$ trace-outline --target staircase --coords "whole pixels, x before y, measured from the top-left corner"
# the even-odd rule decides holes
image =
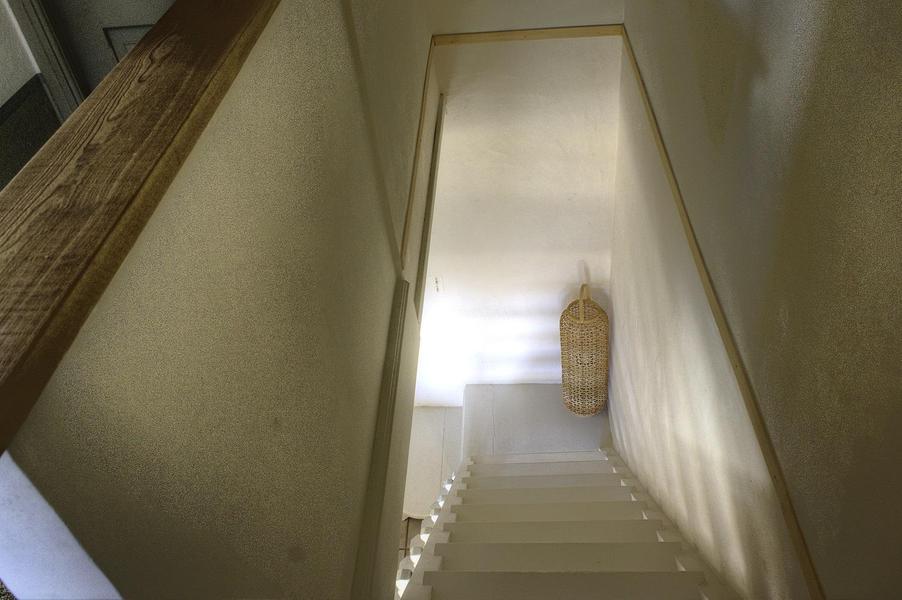
[[[465,461],[457,475],[446,482],[419,539],[415,541],[411,556],[402,561],[398,577],[398,597],[406,600],[724,600],[736,598],[716,578],[649,497],[612,449],[602,451],[536,454],[477,456]]]

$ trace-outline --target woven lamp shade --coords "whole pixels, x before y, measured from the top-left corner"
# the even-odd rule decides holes
[[[562,399],[564,404],[572,413],[582,416],[591,416],[605,409],[608,397],[609,320],[604,310],[591,299],[588,286],[584,284],[580,289],[579,298],[568,305],[561,315],[560,323],[562,375]]]

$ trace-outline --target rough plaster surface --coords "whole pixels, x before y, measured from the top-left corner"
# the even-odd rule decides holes
[[[378,167],[380,192],[384,193],[388,204],[396,242],[399,248],[402,238],[412,169],[426,65],[431,35],[427,21],[427,12],[421,2],[414,0],[341,0],[350,18],[350,28],[361,78],[365,109],[368,113],[374,154]],[[419,235],[419,230],[411,230],[412,235]],[[428,160],[425,165],[428,173]]]
[[[19,28],[6,0],[0,0],[0,106],[17,92],[38,70]]]
[[[421,356],[416,403],[460,406],[465,383],[544,383],[560,381],[559,315],[585,280],[603,306],[608,306],[611,226],[621,44],[617,37],[440,46],[435,51],[435,69],[441,90],[447,94],[426,287]]]
[[[617,448],[660,505],[712,564],[743,597],[791,600],[805,598],[805,590],[771,481],[693,261],[631,67],[625,63],[621,87],[621,127],[617,166],[612,295],[617,318],[613,320],[612,346],[611,421]]]
[[[372,162],[352,54],[340,4],[283,0],[218,110],[13,443],[12,455],[117,589],[126,597],[248,597],[347,598],[351,585],[395,275]]]
[[[883,599],[896,596],[902,584],[902,468],[902,337],[902,268],[902,17],[902,5],[894,0],[859,3],[784,2],[741,0],[714,2],[658,2],[638,0],[626,4],[626,22],[705,258],[750,375],[816,567],[829,598]]]

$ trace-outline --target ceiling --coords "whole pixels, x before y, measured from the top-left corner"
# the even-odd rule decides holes
[[[535,383],[560,381],[558,318],[563,307],[574,296],[582,279],[589,279],[596,299],[606,307],[610,275],[613,182],[617,141],[621,41],[617,36],[441,46],[435,48],[435,69],[447,101],[437,183],[421,341],[416,403],[422,405],[460,405],[465,383]]]

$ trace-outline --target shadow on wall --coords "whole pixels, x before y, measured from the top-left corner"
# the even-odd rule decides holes
[[[729,122],[734,112],[748,110],[751,93],[751,81],[766,74],[767,66],[755,44],[756,35],[761,12],[766,9],[764,3],[751,4],[750,28],[743,28],[724,3],[701,0],[689,0],[686,4],[694,61],[699,71],[697,82],[703,104],[708,136],[713,145],[720,146],[724,143]]]
[[[898,508],[902,502],[902,402],[902,304],[902,21],[902,5],[892,0],[866,4],[831,2],[825,31],[816,55],[810,89],[781,195],[774,261],[769,273],[761,317],[760,367],[751,374],[821,578],[830,597],[887,598],[896,596],[902,583],[902,515]]]
[[[626,5],[626,18],[700,244],[752,382],[812,556],[828,597],[893,598],[902,584],[902,518],[897,509],[902,500],[902,440],[897,433],[902,429],[902,304],[902,136],[902,8],[896,0],[877,0],[867,3],[787,3],[753,0],[656,2],[636,0]],[[680,52],[692,48],[689,59]]]
[[[618,313],[613,323],[612,397],[611,408],[618,449],[666,512],[732,586],[750,598],[804,598],[799,570],[783,525],[782,514],[697,271],[631,70],[627,65],[621,89],[622,116],[616,188],[618,201],[615,223],[613,290]],[[703,134],[704,120],[692,121],[693,133]],[[673,110],[674,106],[664,102],[664,109]],[[725,11],[717,18],[731,18]],[[723,69],[732,78],[733,69]]]
[[[593,279],[590,267],[585,260],[579,260],[576,266],[574,283],[563,288],[559,291],[558,295],[560,311],[563,311],[569,303],[579,298],[579,293],[582,283],[588,283],[590,287],[590,293],[593,300],[598,303],[607,314],[610,320],[613,316],[613,305],[610,292],[610,283],[607,289],[602,288],[596,283],[597,279]],[[610,282],[610,274],[608,274],[606,279]]]

